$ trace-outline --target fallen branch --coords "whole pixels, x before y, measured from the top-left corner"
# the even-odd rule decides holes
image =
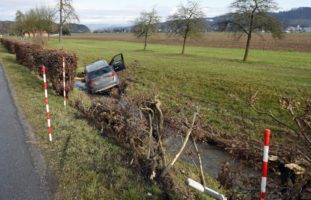
[[[152,142],[152,137],[153,129],[152,122],[153,118],[151,114],[150,113],[148,114],[149,120],[149,129],[150,127],[149,134],[149,144],[148,148],[147,159],[150,159],[150,155]]]
[[[204,187],[206,187],[206,185],[204,173],[202,161],[200,153],[195,140],[192,135],[191,139],[196,151],[197,156],[199,161],[200,173],[201,182]]]
[[[199,111],[198,107],[197,109],[194,113],[192,122],[190,128],[189,128],[183,143],[180,149],[177,154],[176,154],[174,158],[164,169],[161,174],[161,177],[164,177],[172,167],[178,159],[182,153],[184,149],[185,148],[191,134],[194,126],[194,124],[196,120],[196,118],[199,112]]]

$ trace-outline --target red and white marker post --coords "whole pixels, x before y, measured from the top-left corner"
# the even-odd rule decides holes
[[[270,142],[270,138],[271,132],[270,134],[270,129],[266,129],[265,131],[264,146],[263,162],[262,167],[262,171],[261,188],[261,193],[260,198],[261,200],[265,200],[266,196],[266,187],[267,183],[268,165],[268,158]]]
[[[65,59],[63,56],[63,90],[64,102],[64,106],[66,106],[67,97],[66,96],[66,82],[65,77],[66,79],[65,75],[66,77],[65,70]]]
[[[48,94],[47,88],[46,73],[46,68],[43,64],[42,68],[44,84],[45,101],[46,107],[46,113],[47,117],[48,129],[49,141],[52,142],[52,136],[51,119],[49,107]]]

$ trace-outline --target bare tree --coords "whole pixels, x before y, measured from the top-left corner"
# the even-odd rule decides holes
[[[24,16],[25,17],[24,19],[24,23],[23,21],[25,32],[29,33],[33,33],[33,37],[37,31],[37,20],[38,18],[36,14],[34,9],[30,9],[30,10],[26,12]]]
[[[142,12],[139,18],[136,19],[135,24],[133,29],[134,33],[138,38],[143,37],[144,37],[144,50],[146,50],[147,46],[147,40],[149,36],[158,31],[158,26],[160,19],[160,18],[157,14],[157,12],[154,8],[152,11],[148,12]]]
[[[62,34],[64,25],[67,23],[75,21],[79,21],[79,18],[72,4],[72,0],[59,0],[58,8],[59,10],[59,42],[63,43],[62,42]]]
[[[25,33],[32,33],[34,37],[38,32],[41,35],[44,31],[48,33],[52,32],[53,31],[53,27],[55,12],[51,9],[48,7],[41,7],[39,8],[31,9],[24,13],[20,12],[22,11],[17,11],[16,14],[15,22],[15,26],[14,28],[18,35],[21,35]]]
[[[53,26],[55,18],[55,16],[56,12],[52,9],[48,7],[39,7],[41,8],[36,8],[35,11],[37,17],[36,22],[37,20],[36,25],[38,30],[40,34],[41,35],[45,30],[48,34],[51,33],[53,30]]]
[[[203,11],[198,2],[194,1],[188,1],[187,5],[180,5],[176,13],[168,17],[169,27],[169,31],[172,33],[179,35],[183,38],[183,43],[182,52],[180,53],[184,54],[185,50],[186,42],[189,36],[190,37],[199,37],[204,30],[206,30],[206,25],[203,20],[205,16]]]
[[[247,61],[249,50],[253,32],[259,33],[259,32],[263,31],[267,32],[271,32],[273,37],[281,39],[282,35],[282,31],[280,23],[278,22],[276,18],[269,16],[268,13],[277,9],[277,4],[272,0],[237,0],[231,4],[231,8],[235,10],[235,13],[230,13],[226,15],[225,19],[220,22],[221,29],[235,32],[240,33],[239,36],[241,38],[244,33],[247,37],[247,39],[243,61]]]
[[[23,14],[22,12],[18,10],[19,11],[16,11],[15,21],[14,28],[15,33],[19,36],[23,36],[23,34],[25,30],[24,24],[25,18],[24,12]]]

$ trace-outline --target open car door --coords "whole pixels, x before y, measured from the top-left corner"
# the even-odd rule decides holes
[[[124,61],[123,54],[118,54],[114,56],[110,62],[109,65],[113,66],[114,71],[119,72],[117,71],[121,71],[125,69],[125,65]]]

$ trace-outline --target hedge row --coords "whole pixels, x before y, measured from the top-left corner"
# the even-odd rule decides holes
[[[2,38],[1,37],[1,42],[6,49],[7,49],[9,53],[13,53],[14,55],[15,51],[15,43],[16,41],[6,39]]]
[[[66,87],[65,89],[68,94],[74,87],[74,78],[76,74],[77,66],[77,57],[75,53],[67,52],[61,50],[57,50],[43,49],[41,46],[27,42],[19,41],[14,40],[10,39],[1,38],[1,42],[6,49],[11,53],[16,53],[16,60],[21,64],[25,66],[31,70],[41,75],[42,65],[46,66],[47,77],[48,81],[52,84],[53,89],[60,95],[64,94],[63,93],[63,81],[62,70],[63,72],[62,61],[64,57],[66,66],[65,70],[66,72]]]

